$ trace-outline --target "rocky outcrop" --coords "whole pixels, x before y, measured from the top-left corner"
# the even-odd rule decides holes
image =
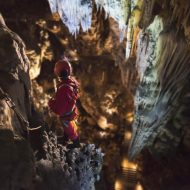
[[[99,174],[102,168],[103,156],[100,149],[96,149],[94,144],[88,145],[83,144],[81,149],[78,148],[70,150],[57,143],[57,138],[55,134],[51,133],[47,134],[47,133],[43,135],[45,139],[44,148],[43,159],[36,161],[36,171],[37,173],[35,181],[35,189],[50,190],[54,189],[57,190],[73,190],[77,189],[82,190],[94,190],[94,184],[99,178]]]

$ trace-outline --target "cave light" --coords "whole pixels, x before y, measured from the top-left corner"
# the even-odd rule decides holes
[[[135,190],[143,190],[143,189],[142,185],[138,182],[135,188]]]
[[[53,20],[58,21],[61,19],[58,12],[53,12]]]
[[[127,158],[124,158],[122,161],[121,165],[123,169],[124,168],[136,170],[137,168],[137,164],[133,163],[134,162],[129,162]]]
[[[132,133],[128,131],[126,132],[125,133],[124,137],[125,141],[127,141],[131,140],[132,134]]]
[[[74,57],[74,61],[77,61],[80,60],[76,57]]]
[[[66,39],[60,39],[61,43],[64,45],[68,45],[68,41],[69,43],[68,38],[64,38]]]
[[[117,107],[112,107],[114,108],[107,108],[106,111],[109,115],[113,115],[113,113],[117,113],[118,112]]]
[[[133,112],[129,112],[128,114],[127,112],[127,121],[130,123],[132,123],[134,119]]]
[[[31,66],[32,64],[32,69],[29,70],[29,74],[31,79],[35,79],[40,73],[41,69],[40,70],[41,57],[39,54],[38,56],[34,50],[27,50],[26,53],[29,58],[30,56],[31,61],[32,59]]]
[[[122,184],[120,180],[116,180],[114,187],[114,190],[122,190]]]
[[[52,33],[56,33],[60,32],[61,28],[60,26],[55,25],[54,24],[52,29],[50,29],[54,32]]]
[[[133,122],[134,118],[135,117],[131,117],[127,119],[129,120],[128,121],[131,123]]]
[[[100,127],[105,130],[106,128],[107,130],[108,126],[107,119],[103,116],[101,116],[98,120],[98,122],[97,122]]]

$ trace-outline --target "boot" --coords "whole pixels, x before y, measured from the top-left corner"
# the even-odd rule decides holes
[[[81,147],[79,138],[76,139],[72,141],[74,142],[72,144],[68,144],[67,147],[68,149],[79,148]]]

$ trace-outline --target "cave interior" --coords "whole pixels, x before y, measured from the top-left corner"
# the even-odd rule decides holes
[[[0,2],[0,152],[0,190],[163,190],[190,190],[190,43],[190,0],[184,0],[39,0],[9,0]],[[80,138],[80,148],[70,148],[59,140],[64,134],[64,129],[58,115],[51,112],[48,103],[57,91],[58,78],[54,73],[55,64],[63,55],[67,57],[72,66],[74,76],[79,83],[79,92],[80,96],[76,103],[79,113],[77,120],[78,130]]]

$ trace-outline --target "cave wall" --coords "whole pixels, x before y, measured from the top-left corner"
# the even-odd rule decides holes
[[[26,120],[28,120],[31,116],[31,108],[30,93],[31,87],[29,75],[29,61],[26,55],[24,50],[25,46],[23,42],[18,35],[13,32],[5,25],[4,25],[2,21],[1,26],[1,66],[0,70],[1,74],[1,81],[0,81],[2,89],[7,93],[23,115]],[[22,125],[18,119],[14,112],[11,111],[5,103],[5,101],[2,101],[4,102],[0,102],[5,106],[2,107],[5,112],[10,112],[12,116],[10,118],[14,118],[11,122],[12,125],[14,130],[18,130],[18,128],[22,128]],[[9,111],[5,110],[9,109]]]
[[[129,153],[130,157],[133,157],[139,153],[145,146],[149,146],[154,154],[169,155],[177,150],[183,139],[184,133],[188,128],[189,123],[188,114],[188,106],[183,104],[185,98],[188,103],[187,96],[189,92],[189,64],[189,48],[187,31],[188,25],[187,21],[189,14],[185,7],[189,7],[189,3],[186,1],[183,2],[173,1],[168,2],[164,1],[160,2],[152,1],[149,3],[145,1],[142,7],[142,16],[139,25],[142,28],[139,35],[136,52],[137,57],[136,62],[139,73],[139,82],[135,97],[135,119],[133,125],[133,137]]]
[[[0,189],[18,189],[22,188],[27,189],[31,186],[34,173],[34,162],[32,152],[28,142],[22,137],[23,133],[23,124],[15,113],[8,105],[13,105],[2,98],[0,101],[1,108],[0,117],[0,136],[1,146],[0,148],[1,152],[0,156],[1,170],[0,174],[1,178],[1,185]],[[0,37],[1,41],[0,46],[0,85],[2,89],[6,92],[24,118],[28,121],[31,116],[31,108],[30,93],[31,85],[30,87],[29,68],[29,62],[24,50],[25,46],[23,42],[17,34],[13,32],[6,26],[2,17],[0,15]]]

